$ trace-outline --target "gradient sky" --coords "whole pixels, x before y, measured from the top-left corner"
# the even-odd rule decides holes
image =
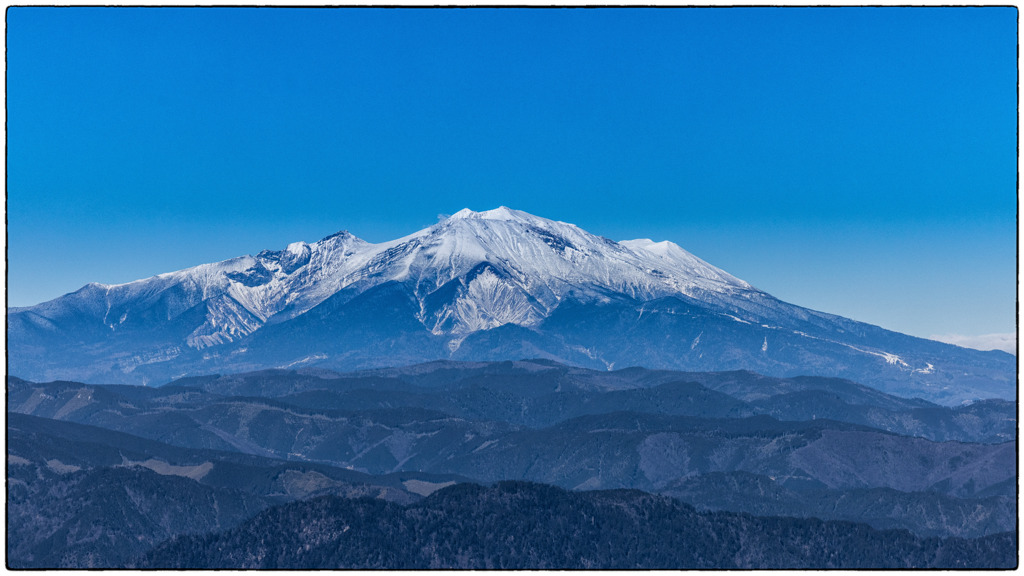
[[[439,214],[505,205],[577,225],[613,239],[665,238],[783,300],[921,336],[1015,332],[1017,11],[1013,8],[425,9],[57,8],[12,7],[7,10],[8,305],[25,306],[56,297],[90,282],[118,283],[348,230],[369,241],[389,240],[435,223]]]

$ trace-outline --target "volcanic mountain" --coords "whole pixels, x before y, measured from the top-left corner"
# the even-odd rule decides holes
[[[1015,358],[1003,352],[982,352],[904,335],[863,323],[786,303],[707,263],[674,244],[643,239],[617,242],[588,233],[577,226],[502,207],[481,213],[465,209],[430,227],[394,241],[372,244],[343,231],[311,244],[296,242],[279,251],[266,251],[118,285],[89,284],[77,291],[35,306],[8,309],[9,373],[33,380],[72,379],[88,382],[158,384],[187,375],[275,368],[359,369],[437,360],[495,360],[540,358],[607,370],[636,366],[694,371],[750,370],[773,376],[813,375],[845,377],[892,393],[951,404],[982,398],[1015,398]]]

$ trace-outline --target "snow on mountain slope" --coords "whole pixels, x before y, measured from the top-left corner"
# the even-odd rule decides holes
[[[778,375],[806,373],[879,380],[903,387],[909,377],[927,396],[963,380],[983,391],[1007,388],[1014,378],[1005,359],[974,355],[844,318],[782,302],[670,243],[642,239],[617,242],[588,233],[577,226],[502,207],[480,213],[465,209],[428,228],[388,242],[373,244],[343,231],[314,243],[296,242],[279,251],[270,250],[118,285],[91,284],[63,297],[31,307],[8,310],[9,364],[23,376],[68,377],[87,372],[103,378],[158,378],[198,371],[254,369],[313,361],[371,365],[385,361],[380,354],[399,354],[411,361],[445,357],[475,359],[546,357],[608,367],[636,364],[677,369],[752,369]],[[385,342],[367,342],[366,331],[376,331]],[[149,376],[135,376],[144,365]]]
[[[271,317],[298,303],[299,313],[332,294],[332,287],[349,271],[345,266],[359,266],[359,258],[349,258],[370,245],[347,233],[340,233],[310,245],[297,241],[281,251],[264,251],[254,256],[245,256],[158,275],[150,278],[117,285],[92,284],[73,294],[26,309],[44,316],[66,315],[69,303],[74,310],[80,310],[84,300],[92,299],[88,307],[100,316],[99,320],[113,332],[132,325],[138,315],[143,322],[172,321],[198,306],[206,305],[205,321],[194,329],[184,344],[198,349],[234,341],[257,330]]]
[[[643,300],[688,292],[697,288],[722,294],[731,294],[753,290],[749,285],[703,262],[677,247],[663,254],[636,249],[586,232],[571,224],[543,219],[523,212],[503,207],[485,212],[461,211],[435,226],[394,247],[393,263],[381,262],[381,268],[395,270],[387,277],[397,280],[415,277],[417,296],[423,299],[447,286],[456,293],[439,311],[425,305],[421,320],[434,332],[464,333],[508,323],[526,326],[535,325],[568,296],[583,300],[607,301],[611,293]],[[479,275],[473,272],[483,262],[488,265]],[[459,278],[459,286],[449,286]]]
[[[567,296],[585,300],[607,300],[612,293],[645,300],[678,294],[697,297],[710,292],[726,298],[755,291],[750,285],[712,266],[672,243],[637,240],[618,243],[586,232],[571,224],[553,221],[502,207],[481,213],[465,209],[434,226],[386,243],[370,244],[344,231],[312,244],[297,241],[284,249],[207,264],[121,285],[89,285],[102,294],[102,323],[115,331],[139,311],[161,303],[172,289],[178,294],[160,310],[167,321],[205,302],[205,321],[191,332],[184,344],[199,349],[223,344],[252,333],[268,322],[281,322],[303,313],[346,287],[357,293],[389,281],[412,281],[421,304],[420,321],[434,333],[464,334],[510,323],[526,326],[536,325]],[[60,299],[28,309],[46,317]],[[443,287],[448,299],[437,296]]]
[[[753,289],[749,284],[701,260],[670,241],[655,242],[649,239],[624,240],[618,243],[628,248],[649,264],[648,273],[667,277],[678,286],[680,292],[687,293],[687,289],[698,287],[706,288],[710,286],[734,286],[747,289]]]
[[[621,296],[643,301],[672,296],[683,296],[702,301],[724,312],[750,314],[764,302],[774,299],[736,278],[710,265],[673,244],[638,240],[618,243],[586,232],[571,224],[551,221],[503,207],[492,211],[477,213],[465,210],[438,226],[435,234],[444,238],[453,237],[460,241],[447,241],[442,246],[463,249],[466,245],[478,244],[491,263],[505,274],[508,280],[536,300],[533,317],[545,317],[567,297],[584,301],[607,302],[610,298]],[[458,276],[465,272],[453,266],[448,273]],[[529,327],[529,322],[516,322]]]

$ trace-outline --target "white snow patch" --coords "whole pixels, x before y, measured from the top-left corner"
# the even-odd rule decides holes
[[[322,354],[317,354],[313,355],[310,355],[290,363],[284,366],[285,368],[289,368],[296,365],[303,364],[320,360],[326,359],[328,355]]]
[[[889,365],[900,366],[910,368],[908,364],[901,359],[898,355],[886,352],[876,352],[862,349],[855,346],[838,342],[830,341],[834,343],[843,345],[847,347],[863,353],[877,356],[883,358]]]
[[[474,453],[478,452],[487,448],[497,443],[497,440],[487,440],[479,446],[473,450]]]
[[[794,331],[795,334],[805,337],[844,346],[865,354],[869,354],[883,358],[888,364],[900,367],[909,368],[911,367],[897,355],[884,351],[878,352],[867,350],[845,343],[810,335],[800,331]]]
[[[880,354],[889,364],[894,365],[899,364],[903,366],[909,367],[899,356],[891,353],[884,353],[884,352]]]
[[[305,252],[309,247],[307,243],[300,241],[291,243],[286,247],[286,251],[292,254],[302,256]]]
[[[454,338],[447,343],[447,347],[452,354],[457,351],[461,345],[461,343],[465,338]]]

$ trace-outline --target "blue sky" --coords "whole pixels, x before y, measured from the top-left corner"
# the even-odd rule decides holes
[[[385,241],[433,224],[438,214],[508,205],[616,239],[667,239],[784,300],[919,336],[1015,332],[1016,264],[1016,8],[435,9],[13,8],[7,10],[8,232],[8,304],[29,305],[75,290],[89,281],[115,283],[325,236],[344,228],[369,241]]]

